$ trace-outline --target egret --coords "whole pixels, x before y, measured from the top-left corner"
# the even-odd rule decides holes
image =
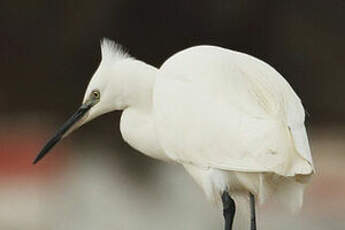
[[[82,125],[103,114],[117,110],[123,110],[120,122],[120,130],[124,140],[135,149],[152,158],[181,164],[203,190],[208,199],[222,207],[225,221],[225,230],[238,229],[256,229],[256,206],[269,197],[275,197],[294,212],[302,206],[304,189],[314,171],[313,163],[304,122],[305,114],[301,101],[289,84],[273,67],[258,59],[246,54],[215,46],[204,45],[192,47],[178,52],[166,60],[159,69],[132,57],[121,49],[118,44],[105,38],[101,43],[102,59],[97,70],[88,84],[82,105],[48,142],[34,160],[36,164],[55,144]]]

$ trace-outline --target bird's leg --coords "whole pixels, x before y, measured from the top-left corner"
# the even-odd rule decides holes
[[[232,226],[236,208],[234,200],[231,198],[227,191],[224,191],[222,195],[223,210],[223,214],[225,221],[225,230],[232,230]]]
[[[251,216],[251,227],[250,229],[252,230],[256,230],[256,219],[255,204],[255,198],[253,194],[251,192],[250,194],[250,200]]]

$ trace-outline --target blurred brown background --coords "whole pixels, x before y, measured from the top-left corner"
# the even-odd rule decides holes
[[[129,0],[70,1],[16,0],[0,0],[0,60],[1,76],[0,105],[0,229],[58,229],[222,229],[221,213],[205,201],[203,194],[180,167],[151,160],[134,151],[124,143],[118,130],[119,112],[109,114],[92,122],[56,147],[42,163],[34,167],[30,163],[46,140],[79,105],[88,82],[100,60],[99,40],[106,36],[125,46],[132,56],[158,67],[167,57],[180,50],[197,44],[212,44],[249,53],[271,64],[287,79],[302,99],[308,112],[307,123],[314,158],[318,171],[306,193],[304,208],[299,216],[291,216],[272,205],[263,206],[260,221],[261,229],[345,229],[345,74],[345,0],[295,0],[285,1],[247,0],[151,1]]]

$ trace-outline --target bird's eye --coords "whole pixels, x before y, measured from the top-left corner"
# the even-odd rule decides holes
[[[94,92],[93,90],[91,94],[94,99],[99,99],[100,97],[100,92],[98,90],[94,90]]]

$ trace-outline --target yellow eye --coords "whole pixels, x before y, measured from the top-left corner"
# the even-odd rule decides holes
[[[98,90],[94,90],[94,92],[93,90],[91,94],[93,99],[99,99],[100,97],[100,92]]]

